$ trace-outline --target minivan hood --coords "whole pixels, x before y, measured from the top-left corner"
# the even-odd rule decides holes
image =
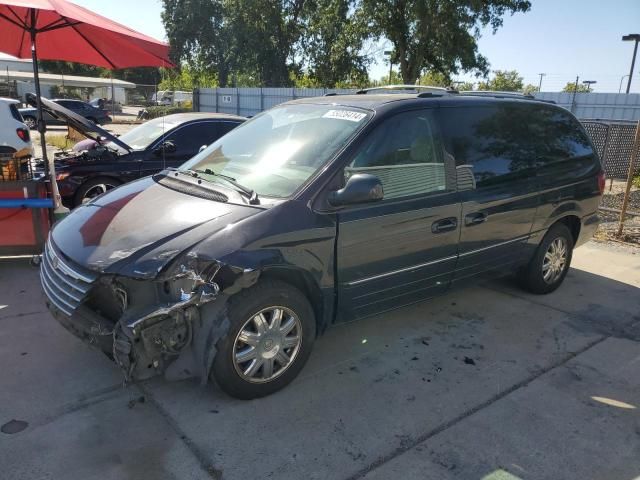
[[[132,151],[131,147],[121,140],[92,122],[68,109],[46,98],[41,97],[41,101],[42,109],[54,117],[65,122],[88,138],[102,144],[104,138],[114,143],[127,151]],[[32,93],[26,93],[26,102],[33,107],[37,109],[37,101],[36,96]]]
[[[162,269],[182,252],[226,227],[262,211],[258,208],[229,203],[223,203],[201,198],[167,188],[155,182],[150,176],[133,182],[111,191],[76,209],[67,217],[55,225],[51,235],[53,243],[62,253],[74,262],[91,270],[124,275],[136,278],[154,278]]]

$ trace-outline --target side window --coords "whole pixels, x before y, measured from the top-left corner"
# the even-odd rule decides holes
[[[183,126],[173,133],[170,134],[164,139],[173,142],[176,146],[176,154],[189,156],[197,154],[202,145],[208,145],[218,138],[217,130],[217,126],[215,122],[200,122]]]
[[[223,136],[241,124],[237,122],[230,122],[224,121],[226,122],[220,122],[217,124],[218,128],[218,136],[221,137]],[[218,138],[214,139],[215,140]]]
[[[456,161],[459,187],[464,188],[485,187],[527,178],[540,168],[579,157],[591,159],[592,151],[589,141],[576,121],[567,113],[557,108],[517,102],[505,103],[491,106],[458,108],[442,108],[442,116],[447,148]]]
[[[538,111],[537,115],[540,119],[541,126],[538,131],[538,135],[535,139],[537,143],[536,147],[539,153],[536,162],[536,167],[542,167],[557,163],[588,158],[592,158],[594,154],[590,141],[577,120],[567,112],[560,109],[547,107]]]
[[[401,198],[447,190],[446,175],[441,143],[432,112],[425,110],[417,110],[398,114],[390,118],[370,132],[349,166],[345,167],[345,178],[357,173],[368,173],[378,177],[383,185],[385,199]]]
[[[18,121],[20,122],[24,122],[24,121],[18,109],[15,104],[10,104],[9,107],[11,113],[13,118]]]
[[[447,150],[455,158],[459,185],[461,180],[467,188],[490,186],[527,177],[530,173],[538,153],[534,142],[529,141],[540,127],[536,118],[525,106],[513,103],[505,103],[492,106],[443,108],[442,115],[444,129],[447,140]]]

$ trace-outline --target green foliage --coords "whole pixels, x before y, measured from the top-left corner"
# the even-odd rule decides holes
[[[455,82],[454,86],[455,86],[457,90],[462,91],[472,91],[474,88],[474,84],[470,82]]]
[[[196,88],[210,88],[218,85],[216,76],[210,72],[204,70],[198,71],[189,67],[184,67],[180,69],[162,69],[163,78],[158,86],[158,90],[167,90],[190,91]]]
[[[159,69],[152,67],[143,67],[113,70],[95,66],[71,62],[43,60],[39,62],[40,67],[44,72],[56,74],[106,78],[114,78],[138,84],[151,85],[156,85],[160,77],[159,73]]]
[[[522,90],[523,93],[530,95],[532,95],[538,92],[538,86],[530,84],[526,84]]]
[[[299,62],[308,77],[317,85],[329,88],[333,88],[342,85],[366,85],[368,81],[367,68],[371,62],[370,58],[361,53],[365,39],[368,35],[364,23],[358,20],[352,12],[354,2],[346,0],[316,0],[305,2],[303,13],[302,28],[299,42],[296,46],[300,58]]]
[[[154,106],[146,108],[148,115],[148,119],[152,119],[172,114],[189,112],[193,109],[185,107],[163,106]]]
[[[577,88],[575,82],[569,82],[563,87],[562,92],[571,93],[575,92],[578,93],[589,93],[592,91],[590,87],[586,84],[578,83]]]
[[[523,91],[524,87],[523,79],[516,70],[509,71],[495,70],[492,78],[487,81],[479,83],[478,90],[508,91],[517,92]]]
[[[421,85],[433,86],[442,87],[447,87],[452,85],[452,82],[450,76],[437,71],[428,71],[419,78],[418,83]]]
[[[364,23],[357,19],[357,0],[163,0],[163,20],[171,46],[173,59],[196,71],[208,71],[215,75],[220,86],[270,86],[277,87],[299,85],[331,87],[347,84],[364,84],[367,80],[367,67],[371,59],[362,53],[364,41],[369,34]]]
[[[391,0],[360,0],[361,18],[368,30],[377,38],[387,38],[393,45],[392,61],[395,65],[399,65],[404,84],[414,84],[424,70],[436,71],[446,75],[456,74],[461,70],[486,74],[488,70],[488,60],[479,53],[477,43],[482,27],[490,26],[494,33],[503,24],[503,16],[508,13],[527,12],[532,4],[526,0],[413,0],[397,1]]]
[[[640,189],[640,175],[637,175],[633,178],[632,183],[636,188]]]

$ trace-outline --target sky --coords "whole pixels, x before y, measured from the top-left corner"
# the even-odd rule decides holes
[[[594,90],[601,92],[618,92],[622,76],[628,75],[633,51],[633,42],[621,42],[622,35],[630,33],[640,33],[640,0],[532,0],[532,9],[528,12],[505,17],[503,26],[494,36],[490,30],[484,32],[479,42],[479,51],[488,58],[492,69],[517,70],[527,83],[538,85],[540,73],[545,73],[542,83],[542,91],[559,91],[567,82],[574,81],[578,74],[581,80],[595,80]],[[162,7],[160,0],[74,0],[76,3],[157,39],[167,40],[160,16]],[[370,71],[371,78],[378,78],[388,74],[388,65],[381,56],[385,44],[381,44],[379,58]],[[640,93],[640,52],[635,66],[631,92]],[[458,75],[455,80],[478,80],[468,75]],[[626,87],[626,77],[622,89]]]

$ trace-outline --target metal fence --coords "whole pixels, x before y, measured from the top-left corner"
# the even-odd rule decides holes
[[[354,93],[357,89],[328,89],[320,88],[316,89],[306,88],[301,89],[297,88],[213,88],[209,89],[199,89],[194,92],[194,110],[205,112],[215,112],[235,114],[249,117],[284,102],[301,98],[322,96],[328,93],[334,93],[343,94]]]
[[[251,116],[281,103],[299,98],[321,96],[332,92],[345,94],[354,93],[356,89],[329,89],[267,88],[205,88],[194,91],[194,109],[205,112],[220,112]],[[640,94],[590,93],[578,93],[543,92],[534,94],[537,99],[551,101],[573,112],[578,118],[585,119],[596,118],[610,120],[640,120]]]
[[[587,132],[591,138],[602,161],[608,179],[617,179],[622,180],[627,179],[629,172],[629,166],[631,158],[635,158],[640,152],[636,151],[636,156],[632,156],[632,151],[634,147],[634,139],[636,130],[637,122],[630,122],[594,120],[583,120],[582,122]],[[633,174],[639,174],[640,165],[637,165]]]
[[[635,121],[640,120],[640,94],[608,93],[583,93],[542,92],[534,94],[537,99],[552,101],[574,113],[579,119],[590,119],[594,118],[612,120],[624,120]]]

